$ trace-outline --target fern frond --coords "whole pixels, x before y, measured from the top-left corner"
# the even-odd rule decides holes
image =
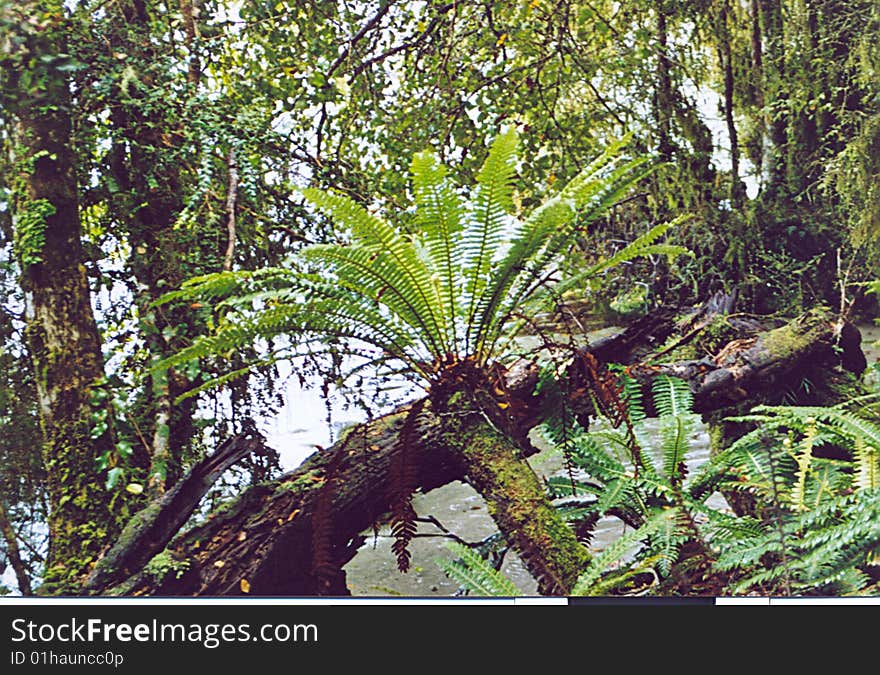
[[[630,376],[625,372],[621,372],[619,375],[622,387],[621,397],[626,405],[630,420],[633,425],[637,425],[648,417],[647,416],[644,405],[642,387],[638,380]]]
[[[513,180],[516,170],[516,152],[518,140],[515,130],[511,129],[495,138],[490,148],[488,155],[477,176],[477,186],[462,240],[462,252],[461,263],[466,275],[465,292],[467,303],[465,345],[469,353],[476,353],[473,339],[479,330],[477,319],[478,303],[489,281],[492,258],[499,246],[505,233],[505,226],[512,226],[508,215],[513,209]]]
[[[456,318],[459,314],[458,302],[460,270],[458,266],[457,253],[464,219],[461,201],[447,179],[446,170],[433,153],[425,152],[415,154],[411,164],[411,171],[416,209],[416,221],[420,228],[428,254],[433,275],[437,278],[438,293],[446,304],[451,344],[458,345]]]
[[[153,302],[153,306],[159,306],[179,301],[190,301],[211,302],[219,298],[229,298],[238,296],[246,291],[270,285],[287,283],[295,278],[295,273],[288,269],[270,267],[254,271],[240,270],[215,273],[193,277],[182,284],[181,288],[164,294]]]
[[[514,584],[500,572],[494,569],[485,559],[472,549],[457,542],[447,542],[446,547],[458,558],[454,560],[437,559],[437,563],[448,576],[472,593],[480,596],[513,597],[522,595]]]
[[[817,433],[816,424],[814,418],[807,418],[805,433],[794,459],[797,464],[794,484],[791,491],[792,508],[797,512],[807,511],[808,507],[805,502],[805,495],[807,479],[811,466],[813,449]],[[791,448],[790,441],[784,447]]]
[[[653,554],[658,556],[658,570],[664,577],[669,575],[679,556],[680,547],[689,539],[688,529],[682,522],[682,515],[677,507],[670,507],[661,511],[658,530],[651,535],[649,546]]]
[[[301,254],[304,260],[319,265],[336,273],[338,284],[372,304],[383,305],[408,325],[416,330],[428,344],[434,354],[443,349],[443,343],[438,340],[442,337],[433,332],[433,327],[420,304],[420,298],[412,293],[412,289],[400,267],[384,253],[354,246],[315,245],[304,250]]]
[[[860,436],[855,438],[854,447],[855,445],[854,457],[856,464],[856,474],[854,483],[857,488],[868,489],[875,489],[880,487],[880,455],[877,448],[869,445],[865,441],[863,437]]]
[[[588,280],[618,265],[636,258],[657,254],[675,257],[681,255],[694,255],[690,251],[682,247],[670,245],[653,243],[668,232],[673,227],[687,219],[682,217],[669,222],[657,225],[613,256],[580,273],[571,276],[547,289],[540,290],[536,288],[525,294],[528,299],[527,309],[529,313],[542,311],[573,289],[580,287]]]
[[[667,527],[668,513],[661,512],[648,519],[642,526],[637,529],[629,531],[618,538],[600,553],[592,558],[588,566],[579,577],[571,592],[572,596],[583,596],[592,595],[603,575],[617,565],[626,557],[633,554],[633,550],[643,541],[649,540]]]
[[[414,242],[346,196],[341,194],[309,188],[302,191],[303,196],[317,208],[330,217],[339,225],[350,230],[355,240],[372,249],[376,255],[375,264],[383,269],[384,275],[394,279],[396,288],[416,309],[426,327],[426,339],[438,359],[444,357],[451,347],[445,342],[448,334],[444,303],[431,279],[428,269],[419,256]]]
[[[212,390],[218,389],[232,382],[237,381],[247,376],[255,369],[271,365],[278,362],[279,358],[273,357],[266,359],[261,359],[246,366],[210,379],[200,385],[186,391],[175,398],[172,404],[177,405],[183,401],[199,395],[204,392]]]

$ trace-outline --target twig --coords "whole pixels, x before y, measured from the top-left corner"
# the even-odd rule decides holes
[[[237,163],[234,149],[230,149],[228,157],[228,172],[229,176],[227,198],[226,202],[228,239],[226,251],[222,269],[225,271],[231,271],[234,257],[236,234],[236,221],[235,216],[239,178],[237,167]]]

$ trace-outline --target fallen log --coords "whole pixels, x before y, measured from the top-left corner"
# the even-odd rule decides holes
[[[360,534],[386,517],[395,497],[394,468],[403,452],[417,469],[413,486],[425,492],[466,476],[459,457],[443,443],[438,432],[439,422],[427,403],[421,405],[419,443],[406,446],[398,441],[409,406],[354,428],[331,448],[313,454],[300,468],[274,481],[248,489],[232,504],[202,524],[176,537],[166,549],[174,574],[139,571],[120,585],[113,576],[92,583],[90,591],[103,594],[160,595],[348,595],[343,568],[364,541]],[[841,362],[841,348],[846,360],[858,362],[858,343],[841,345],[842,330],[825,315],[813,314],[793,321],[780,328],[731,342],[714,357],[684,363],[633,365],[630,371],[645,380],[664,372],[691,380],[700,408],[704,413],[760,393],[763,387],[777,387],[784,374],[800,367],[833,367]],[[590,351],[601,355],[601,361],[629,362],[634,351],[648,342],[656,347],[677,329],[694,333],[694,321],[676,322],[671,314],[648,329],[638,323]],[[530,363],[511,370],[508,393],[524,402],[521,422],[525,428],[537,422],[537,403],[532,395],[537,370]]]
[[[796,375],[804,376],[819,369],[840,366],[860,376],[867,364],[860,348],[861,337],[857,329],[849,324],[838,322],[823,311],[815,311],[803,315],[780,327],[730,341],[716,354],[699,359],[672,363],[653,363],[655,356],[629,368],[630,374],[645,382],[662,373],[689,381],[694,395],[695,412],[707,413],[735,405],[743,401],[770,402],[789,386]]]
[[[227,439],[208,457],[194,465],[172,489],[140,511],[129,521],[115,544],[97,563],[84,583],[83,590],[87,594],[108,588],[125,580],[141,570],[156,554],[160,553],[190,517],[208,490],[225,471],[244,458],[264,449],[263,438],[251,427],[242,433]]]
[[[165,527],[163,540],[151,529],[151,546],[136,554],[126,552],[126,546],[141,547],[140,541],[125,536],[88,580],[86,591],[93,594],[188,595],[281,594],[290,595],[348,594],[342,567],[352,558],[363,541],[360,534],[386,517],[396,496],[392,476],[403,452],[411,453],[410,461],[419,469],[413,486],[424,492],[466,477],[460,462],[437,437],[438,424],[428,403],[420,413],[420,444],[405,449],[397,439],[411,405],[356,427],[331,448],[314,453],[296,470],[271,483],[250,488],[223,511],[212,515],[207,522],[178,537],[168,548],[175,574],[159,574],[137,569],[133,561],[143,562],[168,544],[176,533]],[[603,362],[629,362],[636,350],[647,351],[664,341],[675,329],[680,312],[666,309],[641,319],[592,347]],[[522,360],[508,369],[506,390],[509,397],[518,401],[518,422],[526,431],[538,422],[539,403],[533,396],[539,368],[532,361]],[[527,455],[537,450],[524,443],[523,452]],[[137,530],[147,530],[141,522]]]

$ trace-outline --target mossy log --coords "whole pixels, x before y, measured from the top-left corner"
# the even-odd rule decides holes
[[[860,347],[861,337],[857,329],[850,324],[836,321],[828,312],[812,311],[774,329],[758,332],[752,328],[753,335],[727,341],[717,353],[699,359],[669,363],[658,363],[654,355],[630,367],[630,373],[645,382],[661,373],[688,380],[694,395],[694,405],[697,412],[706,413],[733,406],[741,402],[766,403],[780,398],[780,394],[797,386],[803,377],[810,375],[824,377],[823,372],[840,367],[858,375],[865,370],[866,362]]]
[[[144,570],[116,586],[96,586],[93,591],[108,594],[159,595],[347,595],[344,567],[364,541],[360,533],[386,518],[398,493],[394,477],[404,452],[407,462],[415,467],[411,487],[425,491],[468,477],[497,504],[504,504],[505,495],[492,495],[492,490],[503,483],[504,466],[513,453],[504,452],[503,462],[476,462],[499,470],[488,477],[475,470],[473,458],[489,445],[493,454],[502,444],[490,443],[494,426],[468,423],[462,429],[441,421],[429,401],[419,402],[417,443],[400,443],[411,405],[354,428],[332,447],[315,453],[298,469],[272,482],[248,489],[233,503],[197,527],[175,538],[165,551],[176,574]],[[679,375],[692,381],[698,406],[707,414],[770,389],[775,390],[806,365],[832,369],[844,359],[858,362],[859,342],[825,315],[813,313],[773,330],[730,342],[712,358],[677,364],[631,365],[631,371],[646,380],[660,373]],[[520,434],[538,421],[539,403],[533,395],[536,373],[532,365],[522,364],[510,371],[509,394],[520,399]],[[632,353],[645,344],[625,331],[612,342],[593,347],[607,360],[632,363]],[[549,593],[570,588],[571,578],[560,578],[556,571],[540,569],[525,556],[524,560]],[[528,513],[493,513],[514,534],[535,520]],[[578,553],[575,560],[559,560],[558,569],[571,570],[588,558]],[[522,457],[533,451],[527,444],[516,443]],[[676,325],[664,320],[661,329],[671,335]],[[551,534],[566,543],[569,532]],[[554,523],[545,521],[541,528],[552,531]],[[517,489],[532,482],[515,480]],[[513,536],[513,545],[525,546]],[[510,501],[510,511],[519,507]],[[663,338],[650,341],[662,345]]]
[[[206,493],[225,471],[247,456],[263,451],[265,447],[261,436],[252,428],[224,441],[212,455],[194,465],[174,487],[140,511],[128,522],[114,545],[97,563],[84,584],[84,591],[88,593],[107,588],[124,581],[139,571],[156,555],[163,551],[166,545],[189,519]]]
[[[424,492],[466,478],[468,471],[453,433],[440,436],[440,422],[428,401],[408,405],[350,430],[339,442],[310,456],[299,468],[272,482],[247,489],[234,503],[211,516],[205,523],[177,537],[153,538],[150,551],[163,549],[167,543],[173,575],[142,569],[123,581],[117,575],[92,575],[87,592],[108,595],[240,595],[244,594],[303,595],[348,595],[343,568],[364,541],[360,534],[388,516],[398,495],[393,476],[404,452],[409,453],[408,462],[417,469],[411,486]],[[660,317],[647,318],[594,346],[606,361],[629,361],[634,349],[660,343],[673,331],[675,312],[667,311]],[[539,402],[533,396],[538,372],[534,364],[523,361],[509,368],[506,389],[509,396],[521,402],[517,407],[519,426],[526,431],[538,421]],[[418,443],[403,445],[398,440],[412,407],[419,406]],[[558,573],[536,569],[532,572],[544,579],[546,591],[560,590]],[[520,460],[536,450],[526,443],[518,443]],[[116,550],[113,557],[127,560],[124,550]],[[132,568],[128,565],[103,565],[118,570]],[[573,582],[569,571],[562,580],[565,586]]]

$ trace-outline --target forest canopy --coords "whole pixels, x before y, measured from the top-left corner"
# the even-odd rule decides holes
[[[408,570],[419,522],[412,495],[463,478],[484,498],[501,537],[472,544],[447,531],[457,548],[444,570],[471,593],[515,593],[499,570],[506,549],[516,551],[542,594],[877,593],[880,528],[880,423],[877,419],[877,366],[865,360],[857,327],[874,322],[880,283],[880,8],[874,0],[628,0],[428,1],[0,0],[0,558],[5,592],[55,594],[347,593],[343,567],[363,542],[362,531],[389,522],[396,567]],[[315,390],[326,402],[331,442],[300,466],[282,466],[288,447],[268,448],[260,433],[290,402],[294,385]],[[711,440],[711,462],[696,476],[685,467],[692,437],[704,424]],[[590,543],[600,518],[618,518],[627,534],[600,549]],[[540,477],[529,463],[537,444],[561,458],[562,474]],[[351,428],[331,427],[334,405],[355,411]],[[213,565],[234,548],[242,569]],[[606,343],[589,336],[609,325],[619,329]],[[276,559],[294,561],[280,578]]]

